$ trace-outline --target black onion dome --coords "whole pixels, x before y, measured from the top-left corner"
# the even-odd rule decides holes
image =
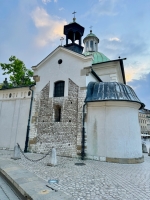
[[[139,99],[132,88],[129,86],[121,83],[115,82],[98,82],[100,83],[94,82],[90,82],[88,85],[87,89],[87,93],[86,97],[85,102],[105,101],[127,101],[140,103],[141,105],[140,110],[142,107],[143,109],[145,105]]]

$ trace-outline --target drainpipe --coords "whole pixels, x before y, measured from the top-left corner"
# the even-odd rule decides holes
[[[29,114],[28,121],[27,130],[26,134],[26,138],[24,152],[27,152],[29,139],[30,125],[31,114],[32,108],[33,96],[34,92],[33,89],[30,88],[34,86],[35,86],[36,83],[33,84],[29,86],[29,91],[30,89],[32,93],[31,97],[30,106]]]
[[[81,160],[84,160],[85,152],[85,129],[84,125],[86,124],[84,124],[85,118],[85,108],[86,102],[83,106],[83,124],[82,131],[82,135],[81,148],[82,148],[81,151]]]

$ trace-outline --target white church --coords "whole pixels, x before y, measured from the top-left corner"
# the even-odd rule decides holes
[[[58,155],[72,157],[81,157],[83,159],[92,159],[101,161],[121,163],[139,163],[144,161],[142,154],[142,150],[139,121],[138,120],[138,110],[144,107],[144,104],[140,101],[131,87],[126,84],[123,59],[110,60],[105,55],[98,51],[99,39],[92,31],[83,39],[84,49],[82,46],[82,37],[84,33],[84,27],[77,23],[73,17],[73,22],[64,26],[64,34],[66,38],[65,46],[59,46],[38,64],[32,67],[34,74],[35,86],[27,87],[21,87],[10,89],[0,89],[0,149],[13,149],[15,144],[19,143],[22,149],[25,149],[31,152],[44,153],[48,152],[54,145]]]

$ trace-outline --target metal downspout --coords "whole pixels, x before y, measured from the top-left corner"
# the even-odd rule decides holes
[[[85,129],[84,125],[85,115],[85,108],[86,102],[83,106],[83,122],[82,120],[83,124],[82,131],[82,135],[81,148],[82,146],[81,151],[81,160],[84,160],[85,152]]]
[[[33,84],[29,86],[29,90],[31,90],[32,94],[31,96],[30,107],[28,121],[27,130],[26,134],[26,138],[24,152],[27,152],[28,148],[29,136],[30,128],[30,124],[31,114],[32,108],[33,96],[34,92],[33,89],[30,88],[36,85],[34,84]]]

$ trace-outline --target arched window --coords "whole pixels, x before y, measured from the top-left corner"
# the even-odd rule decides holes
[[[55,122],[60,122],[61,120],[61,108],[58,104],[57,107],[56,105],[54,109],[55,111]]]
[[[55,83],[54,88],[54,97],[60,97],[64,96],[64,90],[65,82],[63,81],[59,81]]]
[[[93,51],[93,41],[91,39],[90,44],[90,51]]]

